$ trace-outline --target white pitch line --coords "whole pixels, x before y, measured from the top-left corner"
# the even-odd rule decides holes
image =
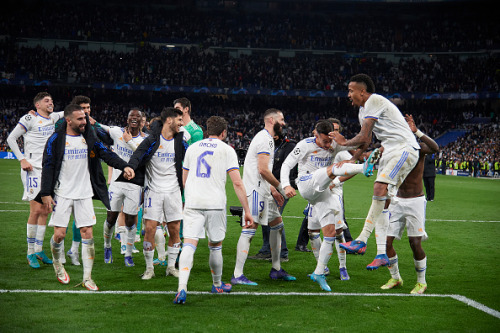
[[[483,312],[500,319],[500,312],[478,302],[461,295],[447,294],[429,294],[415,295],[396,293],[392,294],[378,293],[334,293],[326,292],[318,293],[296,292],[232,292],[226,296],[303,296],[347,296],[370,297],[426,297],[451,298],[456,300]],[[39,290],[17,289],[12,290],[0,289],[0,293],[29,293],[52,294],[69,294],[118,295],[175,295],[177,291],[102,291],[94,292],[86,290]],[[211,292],[201,291],[190,291],[187,293],[194,295],[211,295]]]

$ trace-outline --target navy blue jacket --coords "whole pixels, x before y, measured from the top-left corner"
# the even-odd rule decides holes
[[[115,168],[122,170],[129,165],[117,155],[106,147],[97,137],[94,130],[88,123],[88,116],[87,119],[87,125],[83,134],[88,146],[88,165],[92,187],[94,195],[93,199],[100,199],[109,211],[110,207],[109,197],[106,180],[101,165],[101,159],[109,165]],[[54,197],[54,190],[59,179],[65,149],[67,124],[65,121],[52,135],[47,142],[43,154],[41,190],[35,200],[42,203],[41,196],[50,196]]]

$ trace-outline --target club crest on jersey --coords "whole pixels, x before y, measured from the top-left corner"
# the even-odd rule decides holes
[[[26,121],[30,121],[32,118],[33,117],[29,114],[25,116]]]
[[[293,154],[297,156],[298,155],[300,154],[300,148],[296,147],[293,151]]]

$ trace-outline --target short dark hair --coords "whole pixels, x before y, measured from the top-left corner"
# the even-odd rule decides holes
[[[77,95],[72,99],[71,104],[75,104],[79,105],[84,104],[91,104],[91,100],[89,97],[81,95]]]
[[[327,120],[333,124],[334,123],[339,125],[339,132],[342,132],[343,128],[339,119],[335,118],[328,118]]]
[[[132,107],[129,111],[128,115],[131,115],[129,114],[133,111],[138,111],[140,113],[141,117],[145,114],[139,109],[141,108],[136,107]]]
[[[189,99],[185,97],[181,97],[183,98],[179,98],[175,100],[174,100],[173,104],[175,107],[175,104],[179,103],[184,108],[188,107],[188,114],[191,115],[192,107],[192,105]]]
[[[53,98],[52,97],[48,92],[40,92],[34,97],[33,101],[34,105],[38,102],[45,98],[45,97],[49,97]]]
[[[167,118],[175,118],[179,116],[180,115],[182,116],[183,114],[181,110],[176,109],[172,107],[165,107],[162,111],[160,117],[160,118],[163,123],[165,122]]]
[[[228,128],[228,124],[226,120],[222,117],[218,116],[212,116],[207,120],[206,125],[207,127],[206,132],[207,136],[214,135],[218,136],[223,133],[222,132]]]
[[[321,120],[316,123],[315,129],[318,134],[323,134],[327,135],[334,130],[333,123],[327,120]]]
[[[273,108],[269,108],[271,109],[267,109],[264,113],[263,118],[264,119],[269,116],[281,112],[279,109]]]
[[[64,117],[67,118],[75,111],[78,111],[83,110],[81,106],[80,105],[71,103],[66,106],[64,110]]]
[[[375,86],[373,81],[368,75],[364,74],[360,73],[362,74],[357,74],[353,76],[350,78],[350,82],[355,82],[359,83],[364,84],[366,88],[365,88],[368,93],[375,93]]]

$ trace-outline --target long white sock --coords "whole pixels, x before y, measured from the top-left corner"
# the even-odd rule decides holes
[[[62,245],[62,242],[58,243],[56,243],[53,237],[53,235],[50,240],[50,247],[52,255],[53,261],[53,263],[58,264],[60,264],[60,259],[61,253],[60,249]]]
[[[415,260],[414,258],[415,269],[417,273],[417,282],[426,284],[426,266],[427,258],[425,257],[424,259],[420,260]]]
[[[41,252],[43,248],[44,236],[45,238],[46,225],[37,225],[36,234],[35,245],[34,249],[35,253]]]
[[[250,245],[257,229],[242,229],[237,245],[237,251],[235,267],[234,272],[234,277],[237,278],[243,275],[243,271],[246,260],[248,256]]]
[[[378,217],[382,212],[384,208],[385,202],[385,197],[377,197],[373,196],[372,203],[370,208],[362,231],[356,240],[362,241],[366,243],[373,230]]]
[[[132,227],[126,227],[126,232],[123,234],[121,235],[124,235],[126,239],[126,251],[125,256],[132,256],[132,251],[134,244],[135,239],[136,227],[134,224]]]
[[[126,230],[125,226],[120,226],[118,227],[118,231],[120,235],[121,250],[126,248],[127,239],[126,241]]]
[[[392,278],[397,280],[401,279],[401,277],[399,271],[398,262],[398,258],[397,254],[393,257],[389,258],[389,263],[388,268],[390,272]]]
[[[345,268],[346,266],[346,253],[344,249],[340,248],[339,244],[345,242],[345,240],[343,232],[340,234],[336,235],[335,240],[335,246],[339,261],[339,268]]]
[[[363,172],[363,164],[346,163],[339,167],[332,167],[332,173],[336,176],[346,176],[358,174]]]
[[[79,253],[80,243],[81,242],[75,241],[73,239],[72,243],[71,250],[72,253],[77,254]]]
[[[272,262],[272,268],[273,268],[279,271],[281,268],[280,258],[281,252],[281,237],[283,230],[284,226],[282,222],[270,228],[270,233],[269,238],[271,254]]]
[[[311,247],[316,260],[318,260],[322,242],[319,232],[309,232],[309,238],[311,243]]]
[[[111,228],[110,226],[107,221],[108,220],[105,220],[103,225],[103,229],[104,247],[107,248],[111,248],[111,241],[112,237],[115,227],[115,225],[114,224]]]
[[[146,269],[154,269],[153,264],[154,249],[151,243],[146,241],[144,241],[143,244],[143,252],[145,260],[146,265]]]
[[[172,245],[174,246],[167,246],[167,255],[168,259],[167,264],[167,268],[170,267],[175,267],[175,264],[180,251],[180,247],[181,243],[176,243]]]
[[[222,284],[221,278],[222,278],[223,265],[222,246],[209,246],[210,253],[209,260],[209,265],[210,267],[213,280],[213,284],[217,287],[220,287]]]
[[[387,235],[387,231],[389,226],[389,211],[386,209],[384,209],[376,221],[375,228],[375,233],[377,248],[377,255],[382,254],[386,254]]]
[[[59,248],[60,252],[60,260],[62,264],[64,264],[66,263],[65,252],[65,243],[64,239],[63,239],[60,244],[61,244]]]
[[[188,243],[184,243],[182,251],[179,257],[179,278],[178,291],[184,290],[187,291],[187,287],[188,281],[193,264],[194,254],[197,248],[195,245]]]
[[[37,225],[35,224],[27,224],[27,242],[28,246],[27,255],[30,255],[35,253],[35,243],[37,231]]]
[[[165,242],[166,244],[165,238],[164,231],[161,225],[157,226],[154,238],[155,238],[156,249],[158,254],[158,259],[164,261],[166,260],[166,255]]]
[[[317,264],[316,268],[314,273],[318,275],[324,274],[325,268],[327,266],[331,256],[332,256],[333,250],[333,246],[335,239],[335,237],[324,237],[321,247]]]
[[[82,238],[82,252],[83,274],[83,281],[84,281],[91,278],[91,276],[95,255],[95,251],[94,240],[93,238],[87,239]]]

